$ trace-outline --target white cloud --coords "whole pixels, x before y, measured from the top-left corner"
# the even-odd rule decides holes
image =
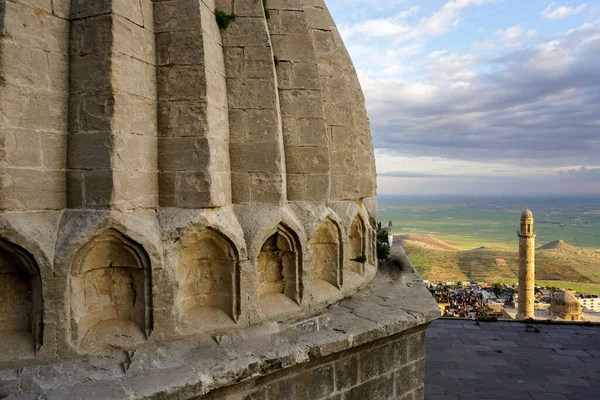
[[[524,32],[522,27],[519,25],[515,25],[504,30],[500,29],[495,32],[497,36],[501,38],[503,42],[505,47],[511,48],[520,47],[523,45],[519,40],[523,35]]]
[[[581,13],[585,8],[587,4],[582,4],[576,7],[562,6],[556,6],[552,2],[548,7],[544,9],[541,13],[542,18],[555,20],[567,17]]]

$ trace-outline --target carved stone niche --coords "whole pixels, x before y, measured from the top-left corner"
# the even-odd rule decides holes
[[[366,257],[368,252],[366,245],[366,234],[365,225],[361,217],[357,215],[353,221],[350,229],[349,238],[349,246],[350,252],[349,256],[350,260],[349,265],[350,272],[357,274],[361,276],[364,274],[364,263],[356,261],[362,257]]]
[[[182,258],[177,270],[178,292],[177,296],[180,316],[180,326],[183,332],[192,332],[200,330],[208,330],[228,326],[238,321],[240,313],[239,295],[239,259],[236,249],[229,239],[212,229],[204,229],[199,235],[197,240],[183,250]]]
[[[308,243],[312,258],[313,291],[318,292],[329,291],[332,289],[341,289],[343,282],[342,269],[343,261],[341,247],[341,231],[338,225],[328,217],[321,224]]]
[[[86,244],[76,254],[71,268],[70,287],[71,337],[72,343],[79,351],[86,352],[97,350],[109,345],[126,348],[146,340],[150,335],[152,328],[152,310],[151,273],[149,257],[141,246],[115,230],[109,229]]]
[[[303,287],[301,273],[302,258],[301,249],[298,238],[295,233],[283,225],[279,225],[275,233],[268,238],[263,245],[257,261],[258,271],[258,287],[259,309],[269,318],[297,308],[301,303]]]
[[[0,238],[0,359],[5,360],[21,359],[34,357],[42,345],[43,331],[43,299],[41,278],[39,268],[32,255],[20,247]]]

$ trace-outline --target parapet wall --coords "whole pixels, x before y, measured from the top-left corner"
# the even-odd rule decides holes
[[[269,399],[343,399],[347,400],[384,399],[423,400],[424,394],[425,330],[431,321],[439,316],[439,309],[418,275],[400,248],[394,248],[392,262],[384,263],[372,281],[352,296],[326,308],[280,322],[267,322],[230,333],[196,336],[163,343],[143,343],[134,350],[116,348],[100,353],[62,359],[51,363],[0,369],[0,395],[15,400],[35,398],[103,400],[112,399]]]
[[[375,234],[376,204],[373,148],[362,94],[352,63],[323,1],[268,1],[266,10],[262,0],[207,1],[201,0],[0,0],[0,307],[0,365],[17,368],[118,349],[126,351],[203,334],[220,335],[270,321],[304,315],[346,297],[370,282],[376,273]],[[215,8],[238,16],[226,30],[216,26]]]

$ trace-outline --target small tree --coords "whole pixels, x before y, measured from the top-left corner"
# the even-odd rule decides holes
[[[493,286],[493,291],[495,295],[499,297],[503,292],[504,289],[502,284],[499,283],[495,283]]]
[[[377,258],[380,260],[390,260],[390,247],[388,241],[388,234],[383,230],[381,222],[378,222],[377,229],[377,237],[376,241],[377,251]]]

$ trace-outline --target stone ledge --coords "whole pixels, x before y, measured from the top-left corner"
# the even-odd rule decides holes
[[[37,399],[41,393],[48,400],[67,398],[106,399],[134,399],[193,398],[233,384],[264,376],[295,366],[317,361],[327,356],[390,337],[429,323],[439,316],[439,309],[401,247],[393,248],[392,261],[382,264],[374,280],[356,294],[310,315],[281,322],[271,322],[221,336],[210,337],[206,335],[160,344],[143,345],[134,351],[115,350],[110,353],[62,360],[43,365],[30,366],[17,370],[0,370],[0,395],[16,395],[12,399]]]

